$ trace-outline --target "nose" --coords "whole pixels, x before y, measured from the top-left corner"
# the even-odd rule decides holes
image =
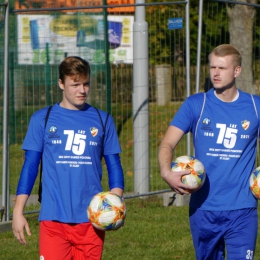
[[[79,87],[79,92],[81,93],[85,93],[86,91],[86,89],[83,84],[80,84]]]
[[[214,74],[213,72],[214,76],[219,75],[219,70],[220,69],[216,68],[214,70]]]

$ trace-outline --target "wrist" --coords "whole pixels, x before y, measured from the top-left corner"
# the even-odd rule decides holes
[[[171,169],[167,167],[168,168],[162,168],[160,172],[161,172],[161,176],[163,179],[167,179],[167,177],[171,171]]]

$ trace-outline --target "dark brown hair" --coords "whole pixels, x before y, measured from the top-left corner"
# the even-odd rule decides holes
[[[90,67],[89,62],[77,56],[69,56],[63,60],[59,66],[59,78],[63,84],[65,80],[65,76],[68,76],[73,77],[76,79],[87,77],[90,78]]]

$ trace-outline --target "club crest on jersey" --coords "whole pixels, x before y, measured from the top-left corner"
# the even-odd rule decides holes
[[[246,120],[243,120],[241,123],[244,130],[247,130],[248,129],[250,125],[250,121]]]
[[[90,130],[92,136],[95,137],[98,133],[98,129],[95,127],[91,127]]]
[[[50,133],[53,134],[57,132],[57,127],[55,126],[51,126],[49,130]]]

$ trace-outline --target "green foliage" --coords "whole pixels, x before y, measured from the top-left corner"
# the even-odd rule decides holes
[[[149,61],[151,65],[157,64],[168,63],[166,64],[178,63],[176,59],[176,52],[180,47],[183,54],[186,53],[186,31],[185,33],[186,22],[185,5],[183,4],[176,5],[170,4],[171,5],[159,6],[151,6],[146,8],[146,18],[149,25]],[[226,7],[226,3],[209,2],[205,1],[204,4],[202,24],[202,36],[201,43],[203,51],[201,52],[202,59],[207,60],[207,56],[212,49],[217,45],[229,42],[228,21],[229,23]],[[199,14],[199,4],[197,0],[191,0],[190,3],[190,47],[191,65],[196,65],[197,59],[197,46],[198,36]],[[167,29],[168,18],[176,18],[179,17],[183,18],[183,29],[171,30]]]
[[[159,6],[148,6],[146,9],[146,19],[149,25],[149,61],[150,65],[161,64],[171,64],[175,61],[176,55],[175,50],[179,48],[184,45],[185,33],[184,28],[177,31],[168,29],[168,18],[176,18],[183,17],[184,4],[181,9],[178,5],[161,5]]]

